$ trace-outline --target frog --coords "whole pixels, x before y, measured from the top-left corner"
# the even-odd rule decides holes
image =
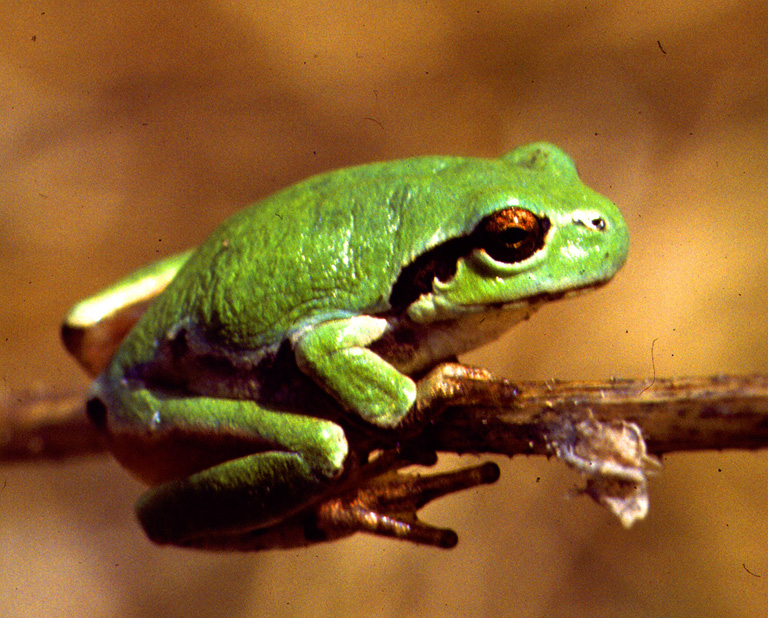
[[[61,325],[65,346],[95,378],[85,409],[117,461],[150,487],[135,505],[138,519],[150,539],[157,544],[213,550],[256,550],[305,546],[362,531],[439,547],[453,547],[457,533],[418,520],[417,510],[436,497],[497,480],[500,469],[492,462],[430,476],[403,472],[407,466],[433,464],[437,454],[408,450],[409,440],[439,420],[441,387],[472,369],[456,363],[458,356],[493,340],[547,303],[605,285],[625,263],[629,245],[627,225],[615,204],[582,183],[571,157],[553,144],[538,142],[516,148],[500,157],[422,156],[367,164],[321,173],[274,193],[233,215],[197,248],[158,261],[74,306]]]

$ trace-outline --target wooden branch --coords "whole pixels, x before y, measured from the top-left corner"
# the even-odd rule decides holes
[[[407,445],[421,452],[493,453],[511,456],[519,454],[556,456],[586,477],[585,493],[619,517],[625,527],[646,516],[648,509],[647,475],[660,465],[653,455],[690,450],[754,449],[768,446],[768,376],[664,379],[650,381],[612,380],[605,382],[523,382],[516,384],[490,375],[484,370],[449,364],[433,372],[440,377],[430,386],[428,377],[418,385],[446,406],[445,410]],[[85,416],[82,393],[38,389],[0,400],[0,461],[9,462],[72,457],[104,452],[104,443]],[[351,489],[353,497],[367,488]]]
[[[40,387],[16,394],[0,393],[0,462],[18,462],[32,460],[56,460],[106,452],[106,445],[86,416],[84,408],[85,391],[58,391],[50,388]]]
[[[647,475],[659,467],[659,461],[650,455],[686,450],[756,449],[768,445],[768,376],[673,379],[649,381],[615,380],[600,383],[526,382],[514,386],[508,381],[465,370],[458,371],[450,395],[462,405],[449,408],[418,438],[425,448],[461,453],[540,454],[555,456],[580,472],[586,479],[585,493],[614,514],[627,527],[646,516],[649,506]]]
[[[518,382],[512,397],[503,390],[513,385],[498,377],[482,381],[487,396],[485,402],[473,392],[474,405],[450,407],[431,429],[429,440],[437,450],[461,453],[496,453],[510,456],[520,454],[552,454],[541,432],[564,417],[574,422],[590,417],[602,422],[624,421],[635,424],[640,428],[649,452],[658,455],[678,451],[740,449],[756,449],[768,446],[768,375],[643,380],[616,379],[602,382]]]
[[[601,382],[521,382],[514,384],[481,372],[473,378],[458,377],[454,394],[445,401],[449,407],[426,433],[421,441],[426,447],[439,451],[462,453],[493,453],[511,456],[519,454],[553,454],[541,433],[559,417],[577,422],[589,416],[604,422],[623,420],[638,425],[651,454],[696,450],[754,449],[768,447],[768,375],[644,380],[612,380]],[[0,396],[0,462],[78,457],[103,451],[105,446],[84,415],[84,392],[38,388],[17,394]]]

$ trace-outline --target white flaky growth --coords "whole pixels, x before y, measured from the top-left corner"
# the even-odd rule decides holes
[[[576,469],[586,477],[587,483],[584,492],[619,518],[624,527],[631,527],[636,521],[644,519],[648,512],[649,502],[647,487],[647,475],[660,467],[657,459],[647,454],[646,447],[640,428],[636,424],[623,421],[600,422],[591,416],[576,422],[566,421],[552,433],[551,445],[557,457]]]

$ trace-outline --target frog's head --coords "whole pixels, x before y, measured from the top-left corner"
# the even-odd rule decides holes
[[[454,253],[450,268],[435,271],[430,292],[422,295],[408,306],[408,315],[417,322],[426,322],[491,307],[526,308],[599,286],[609,281],[626,260],[629,240],[625,221],[613,203],[583,185],[570,158],[554,146],[539,143],[522,147],[505,155],[500,162],[508,167],[511,188],[486,191],[471,207],[470,232],[460,240],[464,246]],[[450,250],[435,262],[451,261]]]

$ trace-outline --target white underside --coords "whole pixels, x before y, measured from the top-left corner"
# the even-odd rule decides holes
[[[396,367],[404,373],[413,373],[430,367],[437,363],[471,350],[496,339],[515,324],[526,319],[537,310],[539,305],[527,305],[506,308],[492,309],[485,308],[478,312],[469,312],[453,319],[429,323],[421,334],[419,345],[408,360],[397,362]]]

